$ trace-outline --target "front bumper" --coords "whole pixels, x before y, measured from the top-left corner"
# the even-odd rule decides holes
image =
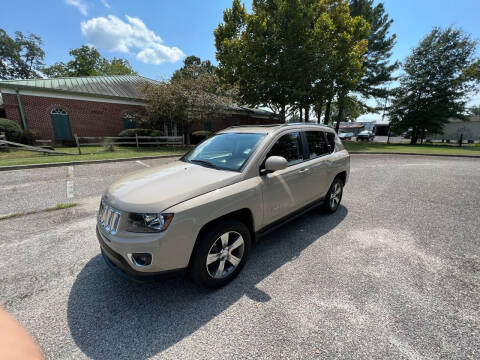
[[[135,270],[125,259],[125,258],[110,248],[97,227],[96,234],[100,245],[102,256],[109,267],[115,272],[122,277],[139,282],[146,282],[178,276],[186,273],[186,268],[157,272],[144,272]]]

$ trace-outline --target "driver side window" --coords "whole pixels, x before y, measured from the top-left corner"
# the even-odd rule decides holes
[[[266,158],[273,156],[281,156],[285,158],[290,166],[299,163],[303,161],[303,157],[301,137],[299,132],[294,132],[281,136],[274,145],[270,150]]]

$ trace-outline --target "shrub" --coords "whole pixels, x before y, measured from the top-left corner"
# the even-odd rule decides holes
[[[39,132],[35,130],[25,129],[22,133],[20,142],[24,144],[31,145],[35,144],[35,140],[39,139]]]
[[[164,135],[163,131],[159,130],[152,130],[150,134],[150,136],[162,136]]]
[[[8,141],[19,142],[21,141],[22,134],[22,130],[20,126],[16,123],[10,120],[4,118],[0,118],[0,133],[4,132]]]

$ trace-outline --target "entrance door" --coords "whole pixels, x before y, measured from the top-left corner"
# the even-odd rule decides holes
[[[64,140],[73,139],[72,135],[68,115],[66,111],[62,109],[58,108],[54,108],[51,112],[51,116],[55,137],[58,140]]]

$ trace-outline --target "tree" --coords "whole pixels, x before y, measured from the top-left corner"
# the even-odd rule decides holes
[[[389,31],[392,24],[393,20],[389,18],[385,11],[383,3],[373,4],[374,0],[350,0],[349,7],[352,16],[360,16],[366,20],[370,25],[370,31],[367,37],[368,43],[368,49],[364,59],[364,64],[365,72],[358,84],[355,90],[365,97],[385,98],[388,94],[388,90],[381,86],[393,80],[392,73],[399,68],[399,62],[390,63],[393,48],[396,38],[395,34],[390,35]]]
[[[147,83],[142,89],[148,102],[147,111],[147,116],[141,120],[140,125],[155,129],[161,129],[165,122],[175,123],[184,128],[187,135],[189,125],[194,122],[203,123],[213,119],[216,115],[224,111],[235,102],[235,89],[224,87],[219,81],[218,77],[208,67],[204,67],[204,71],[193,71],[192,67],[200,66],[208,62],[195,61],[193,64],[188,61],[184,65],[169,82],[164,82],[157,84]]]
[[[39,77],[37,71],[41,69],[45,53],[41,47],[43,43],[40,37],[32,33],[25,35],[19,31],[15,32],[15,38],[13,39],[7,34],[5,30],[0,29],[0,79],[17,79],[15,78],[26,79],[35,78]]]
[[[42,69],[42,72],[49,77],[77,77],[84,76],[107,75],[123,75],[136,74],[127,59],[114,58],[110,61],[102,57],[100,53],[95,48],[84,45],[79,48],[70,50],[69,55],[74,58],[66,63],[62,62],[58,62],[48,67]]]
[[[474,57],[477,43],[471,37],[460,30],[450,27],[445,30],[434,28],[420,43],[406,60],[403,67],[404,73],[400,79],[400,85],[395,91],[390,113],[391,123],[394,130],[399,132],[411,129],[411,143],[415,145],[417,141],[425,132],[434,133],[442,133],[444,124],[448,123],[450,117],[467,120],[465,105],[469,97],[478,90],[478,85],[480,81],[480,60]]]
[[[184,65],[179,69],[174,72],[171,79],[174,81],[181,78],[188,78],[197,79],[200,75],[205,74],[215,74],[216,68],[208,59],[203,61],[199,58],[195,56],[189,56],[184,59]]]
[[[343,108],[343,120],[350,122],[354,121],[360,116],[367,113],[372,112],[376,112],[376,109],[371,108],[366,105],[360,100],[355,96],[349,95],[344,99]],[[337,102],[333,102],[331,106],[332,117],[338,119],[339,108],[339,104]]]
[[[253,106],[268,106],[285,121],[287,107],[292,107],[305,114],[307,120],[311,105],[319,105],[326,98],[356,86],[362,73],[363,56],[367,48],[366,36],[368,31],[368,23],[359,17],[355,18],[350,16],[347,0],[255,0],[252,5],[252,13],[248,14],[238,0],[234,0],[231,9],[225,10],[222,24],[215,30],[216,57],[219,62],[218,73],[222,81],[238,86],[240,96],[243,103]]]
[[[370,24],[370,30],[366,38],[368,42],[368,49],[364,57],[363,67],[364,71],[363,75],[355,88],[351,89],[360,95],[364,98],[384,98],[388,95],[388,91],[384,85],[393,80],[392,74],[399,66],[398,62],[390,63],[389,60],[392,53],[392,49],[395,43],[396,35],[389,35],[389,30],[393,20],[389,18],[385,11],[383,3],[379,3],[375,5],[373,0],[349,0],[350,15],[354,17],[360,16]],[[339,127],[339,123],[344,120],[344,109],[345,101],[341,95],[338,100],[337,131]],[[348,94],[346,91],[345,100]],[[358,102],[362,100],[357,98]]]
[[[114,57],[112,60],[102,59],[99,72],[103,75],[138,75],[132,68],[128,60]]]
[[[470,113],[475,116],[480,116],[480,105],[475,105],[477,106],[473,106],[469,108]]]

